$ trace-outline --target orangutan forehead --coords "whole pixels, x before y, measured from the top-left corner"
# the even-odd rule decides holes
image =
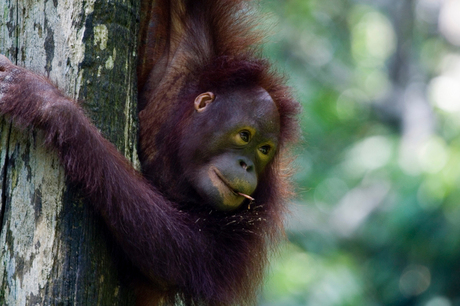
[[[219,116],[222,126],[226,126],[229,131],[244,126],[251,127],[261,132],[267,133],[267,137],[276,138],[280,130],[280,115],[277,106],[267,91],[260,87],[255,88],[249,88],[237,89],[231,92],[221,93],[216,94],[216,107],[221,115]]]

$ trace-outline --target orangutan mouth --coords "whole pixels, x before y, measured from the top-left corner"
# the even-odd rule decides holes
[[[233,188],[232,188],[230,184],[220,172],[217,168],[213,167],[212,169],[216,175],[223,183],[233,194],[238,195],[242,197],[246,198],[252,201],[256,200],[252,197],[248,195],[238,191]]]

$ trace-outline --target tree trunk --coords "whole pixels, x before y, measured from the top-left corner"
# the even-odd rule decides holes
[[[111,241],[104,224],[79,195],[65,184],[64,172],[54,152],[44,147],[41,132],[17,130],[0,117],[0,221],[0,305],[133,305],[133,295],[128,285],[122,281],[120,270],[121,263],[115,260],[113,254],[117,249]],[[89,116],[107,138],[123,153],[137,165],[136,81],[135,77],[139,4],[133,0],[16,1],[0,0],[0,51],[17,64],[47,76],[68,95],[83,102]]]

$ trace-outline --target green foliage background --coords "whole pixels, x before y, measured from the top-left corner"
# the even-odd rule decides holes
[[[298,193],[288,225],[288,241],[274,260],[259,305],[354,305],[412,305],[443,306],[460,305],[460,12],[460,0],[263,0],[262,5],[276,25],[266,47],[266,53],[290,77],[290,82],[303,106],[301,121],[303,136],[296,160]]]

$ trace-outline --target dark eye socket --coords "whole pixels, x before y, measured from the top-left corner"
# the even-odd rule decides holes
[[[239,135],[241,139],[245,142],[249,142],[250,138],[250,133],[247,131],[242,131],[238,133],[240,134]]]
[[[268,145],[266,145],[261,147],[260,146],[259,150],[262,154],[267,155],[268,155],[271,149],[272,148]]]

